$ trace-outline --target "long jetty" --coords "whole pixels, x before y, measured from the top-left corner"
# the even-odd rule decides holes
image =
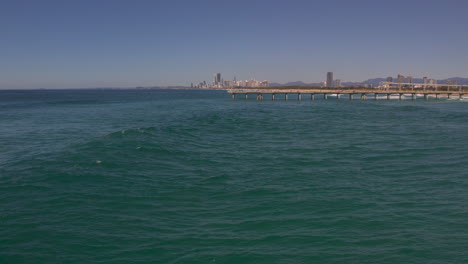
[[[333,95],[340,99],[340,95],[348,96],[349,100],[354,100],[355,95],[359,95],[361,100],[366,100],[369,98],[377,99],[379,95],[383,95],[387,100],[391,99],[392,95],[397,96],[400,101],[404,95],[409,95],[413,101],[419,96],[423,96],[426,101],[430,97],[434,97],[437,99],[444,97],[449,99],[458,97],[459,99],[463,99],[464,95],[468,94],[468,90],[464,89],[450,90],[425,90],[410,89],[402,90],[403,89],[394,90],[373,88],[361,89],[331,88],[310,88],[304,87],[302,88],[279,87],[265,87],[263,88],[237,88],[227,89],[227,93],[231,94],[233,100],[237,98],[237,95],[243,95],[246,100],[249,95],[256,95],[256,100],[263,100],[265,94],[270,94],[272,100],[276,100],[278,95],[283,95],[284,100],[288,100],[288,95],[293,94],[297,94],[297,100],[302,100],[304,96],[310,95],[310,100],[315,100],[316,95],[323,95],[323,99],[327,100],[330,95]]]

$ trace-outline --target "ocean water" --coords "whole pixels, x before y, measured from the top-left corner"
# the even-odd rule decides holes
[[[468,263],[468,104],[466,100],[366,100],[302,100],[277,101],[233,100],[223,91],[167,90],[39,90],[35,91],[0,91],[0,263]]]

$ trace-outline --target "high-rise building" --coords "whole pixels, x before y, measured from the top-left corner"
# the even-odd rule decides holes
[[[423,77],[423,89],[426,89],[428,82],[428,77]]]
[[[221,73],[217,73],[216,76],[216,83],[221,83]]]
[[[411,84],[412,82],[413,84],[413,77],[411,76],[407,76],[407,81],[406,82]]]
[[[339,88],[340,86],[341,88],[341,80],[340,79],[336,79],[335,82],[335,87]]]
[[[333,72],[327,72],[327,82],[326,86],[329,87],[334,87],[333,78]]]
[[[399,73],[397,77],[398,83],[398,88],[401,88],[402,86],[403,81],[404,83],[404,76],[400,74]]]
[[[393,78],[391,77],[387,77],[386,80],[388,82],[393,82]]]

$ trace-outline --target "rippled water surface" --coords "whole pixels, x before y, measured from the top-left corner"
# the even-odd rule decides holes
[[[364,100],[277,101],[233,100],[223,91],[157,90],[83,90],[61,91],[0,91],[0,263],[468,263],[468,105],[466,100]]]

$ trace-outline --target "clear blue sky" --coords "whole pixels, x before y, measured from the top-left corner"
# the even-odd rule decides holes
[[[221,72],[226,80],[235,76],[239,79],[255,78],[272,82],[285,82],[292,81],[317,82],[325,80],[327,71],[333,71],[336,77],[345,81],[359,81],[374,77],[395,76],[399,73],[418,77],[427,76],[431,78],[468,77],[468,0],[334,0],[298,1],[186,0],[133,0],[91,0],[1,0],[0,5],[0,89],[15,88],[42,88],[128,87],[162,85],[185,85],[204,80],[211,81],[214,73]]]

